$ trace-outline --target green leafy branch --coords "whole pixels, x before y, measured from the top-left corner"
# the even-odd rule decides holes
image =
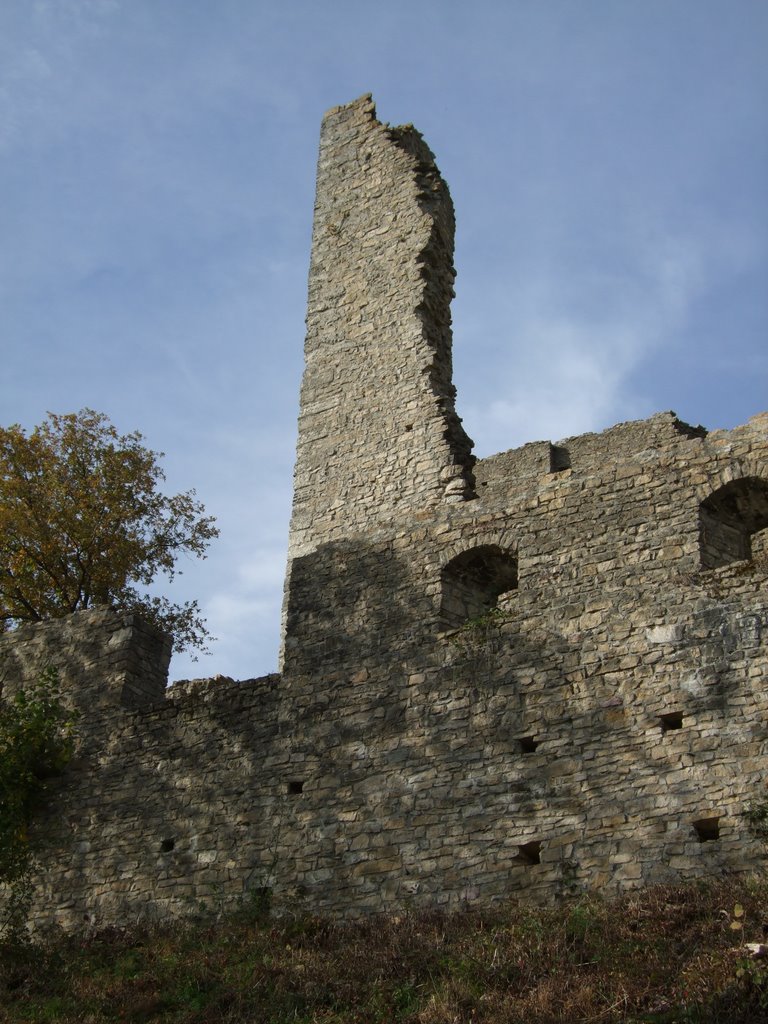
[[[32,818],[44,799],[50,778],[60,773],[73,756],[75,716],[61,703],[58,674],[51,666],[44,670],[36,683],[15,693],[11,698],[0,702],[0,886],[4,887],[4,904],[0,910],[0,933],[17,933],[23,924],[31,894],[30,878],[36,846],[29,832]]]

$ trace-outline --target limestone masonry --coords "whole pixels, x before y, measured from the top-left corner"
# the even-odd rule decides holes
[[[220,908],[269,892],[277,909],[298,907],[339,916],[510,899],[545,900],[591,888],[611,893],[639,885],[764,867],[765,853],[742,817],[750,801],[766,797],[768,591],[768,414],[730,432],[687,426],[670,413],[553,443],[544,440],[476,462],[454,406],[449,305],[452,294],[453,209],[447,189],[419,132],[378,123],[370,96],[328,112],[322,126],[310,276],[306,348],[285,601],[282,674],[240,682],[219,678],[165,686],[169,645],[135,617],[98,609],[16,632],[0,639],[0,676],[7,695],[49,663],[58,666],[69,700],[80,709],[80,748],[36,827],[44,841],[33,919],[70,928]]]

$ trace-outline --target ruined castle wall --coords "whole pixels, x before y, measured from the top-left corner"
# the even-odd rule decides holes
[[[62,777],[51,781],[47,809],[36,824],[34,835],[40,854],[39,888],[33,916],[38,925],[55,924],[66,928],[174,914],[188,914],[258,892],[267,881],[274,852],[276,806],[287,785],[289,756],[278,711],[276,676],[239,683],[221,678],[173,686],[170,690],[145,688],[141,702],[130,685],[133,670],[143,671],[147,684],[156,684],[167,669],[167,641],[133,616],[96,609],[22,630],[0,639],[0,654],[5,696],[36,679],[42,666],[58,669],[64,700],[77,711],[75,756]]]
[[[239,683],[217,680],[174,686],[165,701],[138,711],[118,710],[100,740],[80,756],[52,800],[41,914],[65,924],[119,920],[140,913],[184,913],[250,899],[267,887],[278,907],[302,907],[349,915],[416,905],[457,905],[464,900],[541,899],[591,888],[612,892],[639,885],[761,866],[765,854],[746,829],[742,811],[762,795],[768,741],[766,564],[759,559],[701,570],[697,545],[697,505],[735,471],[766,463],[766,418],[729,433],[688,437],[666,416],[665,445],[630,451],[595,445],[598,456],[555,473],[530,474],[480,489],[482,497],[372,543],[333,545],[309,558],[305,571],[334,612],[304,653],[304,673]],[[517,553],[520,584],[500,599],[498,611],[459,630],[445,630],[440,620],[441,569],[458,553],[490,541]],[[648,437],[658,439],[659,419],[649,422]]]
[[[448,304],[453,279],[451,200],[419,134],[379,124],[368,97],[326,115],[321,141],[304,378],[285,611],[285,672],[261,679],[197,681],[162,691],[168,651],[160,638],[131,617],[93,611],[0,638],[4,692],[34,678],[41,663],[59,666],[68,699],[81,709],[80,747],[35,828],[43,842],[35,920],[70,927],[219,909],[269,894],[278,910],[301,908],[338,915],[515,899],[548,899],[593,888],[610,894],[639,885],[765,867],[765,850],[750,834],[743,814],[753,799],[765,799],[764,768],[768,751],[768,561],[768,414],[730,432],[690,427],[669,413],[579,437],[535,442],[472,464],[469,442],[453,412]]]
[[[371,540],[330,545],[296,564],[320,593],[306,608],[328,607],[327,621],[314,623],[293,674],[238,683],[221,679],[174,686],[164,699],[130,709],[113,700],[109,717],[84,730],[76,760],[52,792],[50,808],[38,825],[45,840],[36,919],[69,926],[226,908],[269,890],[277,909],[302,908],[349,916],[413,906],[456,906],[467,900],[543,899],[592,888],[611,893],[635,885],[762,867],[765,852],[750,836],[743,814],[751,800],[762,797],[768,740],[766,563],[758,558],[707,570],[699,565],[698,504],[737,474],[765,468],[768,436],[765,417],[729,433],[688,437],[667,416],[648,422],[652,444],[612,452],[607,437],[596,458],[575,460],[567,471],[522,474],[514,481],[488,471],[515,452],[478,464],[481,497]],[[518,587],[499,597],[498,610],[459,629],[446,629],[440,617],[443,570],[459,553],[491,543],[517,555]],[[66,624],[71,641],[107,650],[117,627],[104,613],[90,612],[23,632],[22,647],[51,654]]]
[[[529,446],[477,464],[479,499],[394,531],[387,540],[324,548],[306,565],[310,610],[330,583],[350,600],[339,605],[344,628],[332,632],[330,621],[302,651],[306,689],[293,688],[298,722],[307,708],[324,708],[326,719],[315,718],[311,745],[325,752],[339,785],[334,798],[340,821],[336,855],[349,870],[326,868],[353,888],[335,893],[327,878],[315,893],[310,884],[317,867],[296,869],[324,910],[340,904],[354,911],[475,898],[542,897],[594,887],[610,892],[634,885],[761,866],[764,852],[749,834],[743,814],[751,799],[762,798],[768,738],[765,689],[768,566],[758,558],[710,570],[701,568],[699,507],[709,494],[743,474],[766,473],[768,432],[765,416],[731,433],[704,435],[665,415],[565,443],[573,453],[570,469],[549,473],[547,446]],[[441,569],[462,552],[491,544],[516,554],[520,585],[499,599],[497,612],[458,630],[446,630],[440,618]],[[300,804],[314,828],[313,781],[308,779]],[[328,794],[321,790],[322,822],[328,823]],[[518,462],[526,470],[519,475],[500,475]]]

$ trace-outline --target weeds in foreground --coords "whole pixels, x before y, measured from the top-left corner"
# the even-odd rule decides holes
[[[745,952],[745,942],[760,940],[768,913],[768,883],[723,883],[648,890],[611,903],[591,898],[540,911],[513,905],[492,913],[469,911],[451,916],[424,913],[344,925],[309,916],[285,921],[245,912],[211,926],[177,926],[154,930],[108,931],[0,952],[0,1019],[9,1024],[139,1022],[166,1024],[395,1024],[558,1024],[630,1022],[637,1024],[757,1024],[768,1021],[768,967]]]

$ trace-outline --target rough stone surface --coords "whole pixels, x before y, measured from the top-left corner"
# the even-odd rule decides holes
[[[161,688],[168,654],[159,638],[135,619],[92,611],[0,638],[3,686],[19,686],[47,662],[60,665],[69,699],[81,709],[81,748],[36,826],[44,842],[34,919],[67,927],[220,908],[269,890],[278,910],[295,906],[342,915],[518,898],[538,901],[593,888],[610,894],[639,885],[763,867],[766,851],[751,837],[743,815],[750,801],[764,797],[768,730],[767,661],[768,414],[730,432],[691,428],[669,413],[556,443],[538,442],[473,463],[469,442],[454,411],[450,356],[452,210],[447,190],[418,132],[379,125],[368,97],[326,115],[321,142],[296,484],[286,589],[283,675],[239,682],[217,678]]]

